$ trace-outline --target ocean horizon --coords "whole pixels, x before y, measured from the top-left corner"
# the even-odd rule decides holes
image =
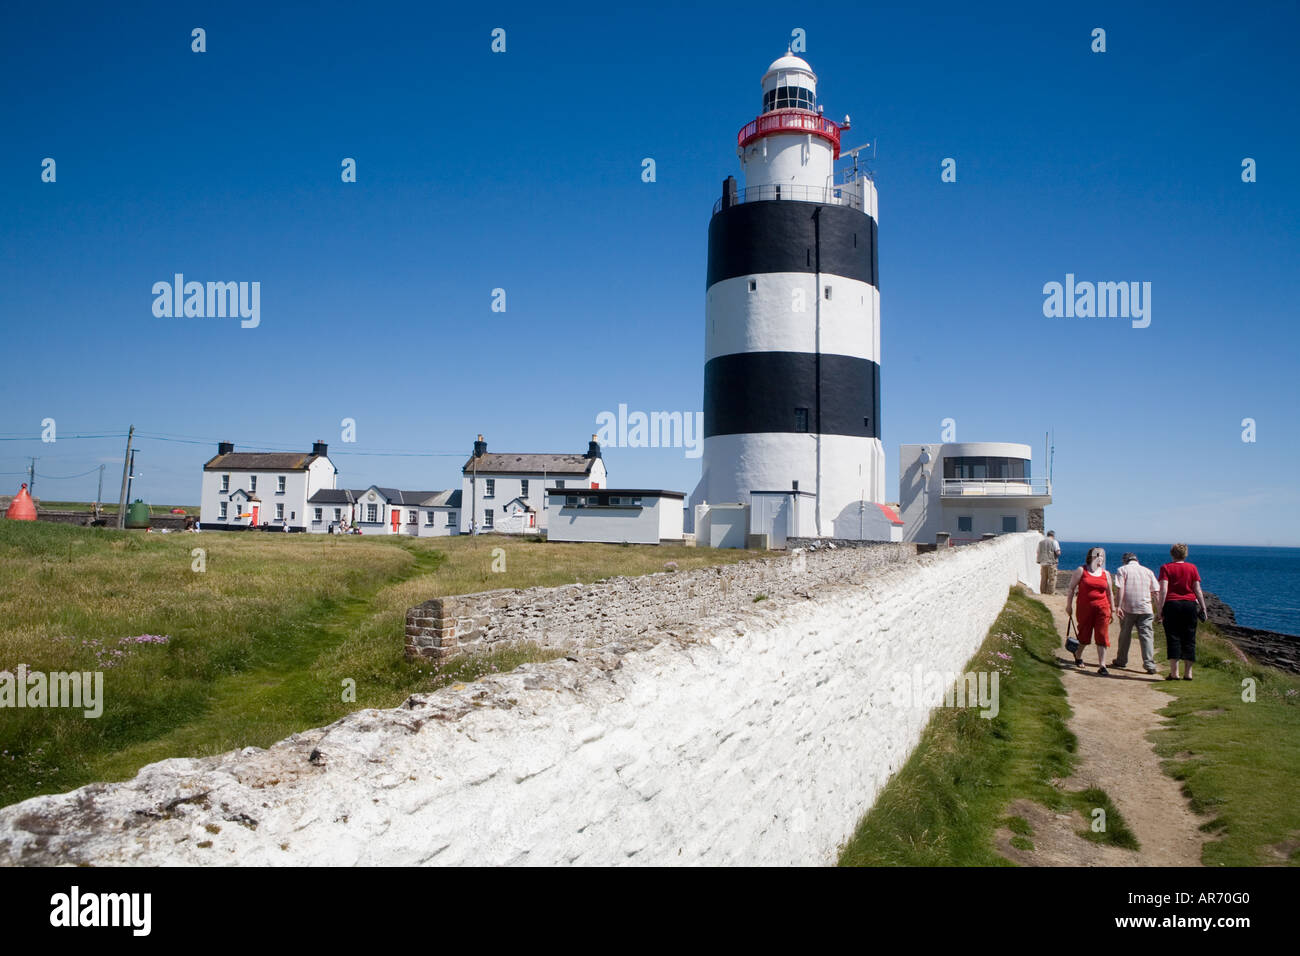
[[[1201,576],[1203,590],[1214,593],[1233,609],[1238,625],[1279,632],[1300,637],[1300,548],[1255,546],[1201,545],[1189,543],[1188,561],[1196,566]],[[1106,568],[1113,573],[1119,567],[1122,553],[1133,552],[1145,566],[1157,573],[1161,565],[1170,561],[1169,544],[1121,542],[1072,542],[1061,540],[1060,569],[1071,570],[1080,565],[1088,549],[1098,545],[1106,550]]]

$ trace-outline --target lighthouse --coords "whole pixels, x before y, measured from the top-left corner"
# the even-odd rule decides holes
[[[703,474],[692,499],[694,504],[753,503],[751,495],[795,491],[801,526],[822,537],[863,538],[863,515],[884,501],[884,464],[880,412],[880,336],[877,267],[877,201],[874,183],[854,165],[837,180],[835,166],[849,118],[840,124],[824,116],[817,97],[817,78],[807,61],[788,52],[770,65],[762,78],[762,111],[739,130],[736,147],[745,185],[728,175],[709,224],[705,329]]]

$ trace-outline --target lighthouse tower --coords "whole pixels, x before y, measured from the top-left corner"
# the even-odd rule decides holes
[[[751,503],[751,493],[797,489],[804,498],[815,494],[813,527],[818,536],[861,538],[862,514],[884,501],[884,458],[880,435],[880,335],[877,278],[877,200],[873,182],[853,169],[837,184],[834,167],[849,117],[841,125],[823,116],[817,102],[817,78],[806,61],[788,52],[770,65],[762,78],[762,113],[739,130],[737,145],[745,186],[728,176],[709,225],[706,308],[702,479],[693,496],[693,504]]]

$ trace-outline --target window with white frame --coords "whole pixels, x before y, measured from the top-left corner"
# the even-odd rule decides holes
[[[426,519],[426,526],[433,526],[435,522],[435,518],[436,512],[431,510],[427,512]]]
[[[489,478],[485,480],[484,498],[493,498],[495,491],[495,479]]]
[[[379,521],[378,512],[378,504],[371,503],[366,506],[367,521],[371,523],[375,523]]]
[[[318,523],[323,520],[323,508],[319,507],[315,507],[313,511],[313,520]]]
[[[282,476],[277,476],[277,493],[284,493],[286,489],[286,476],[280,475]]]
[[[275,506],[275,516],[277,520],[283,520],[285,515],[284,503],[277,503]]]
[[[219,518],[224,521],[227,517],[228,511],[228,506],[226,502],[221,502],[219,506]]]
[[[253,474],[255,475],[250,475],[249,484],[249,488],[250,492],[256,492],[257,488],[257,475]]]
[[[230,474],[223,474],[221,477],[221,482],[220,491],[224,493],[229,492]]]
[[[413,509],[408,509],[408,524],[418,524],[418,514],[417,510]]]
[[[447,520],[446,525],[450,527],[457,525],[457,512],[453,511],[449,511],[447,515]]]
[[[490,529],[494,527],[494,514],[492,509],[485,510],[483,528]]]
[[[341,520],[341,508],[333,508],[333,516],[335,521]]]
[[[529,491],[529,480],[525,479],[521,479],[521,497],[527,498]]]

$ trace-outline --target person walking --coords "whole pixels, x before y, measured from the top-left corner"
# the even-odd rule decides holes
[[[1115,666],[1126,669],[1133,628],[1137,629],[1144,670],[1149,674],[1157,674],[1154,658],[1154,616],[1153,601],[1157,600],[1160,590],[1154,572],[1141,565],[1135,553],[1124,553],[1122,563],[1114,576],[1118,590],[1116,609],[1120,625]]]
[[[1195,565],[1187,561],[1188,547],[1185,543],[1175,543],[1170,550],[1172,561],[1162,566],[1159,573],[1159,586],[1157,610],[1165,630],[1170,671],[1165,680],[1178,680],[1178,660],[1183,661],[1182,680],[1192,680],[1197,622],[1207,618],[1207,610],[1198,570]]]
[[[1076,625],[1080,648],[1075,654],[1075,665],[1084,667],[1083,647],[1091,643],[1096,643],[1098,661],[1098,675],[1108,676],[1109,672],[1105,665],[1105,653],[1109,645],[1108,631],[1112,613],[1111,597],[1112,591],[1112,577],[1105,567],[1105,550],[1094,546],[1087,553],[1084,563],[1072,573],[1067,596],[1067,613]]]
[[[1055,594],[1058,564],[1061,547],[1055,536],[1054,531],[1049,530],[1044,538],[1038,544],[1037,561],[1040,567],[1040,594]]]

